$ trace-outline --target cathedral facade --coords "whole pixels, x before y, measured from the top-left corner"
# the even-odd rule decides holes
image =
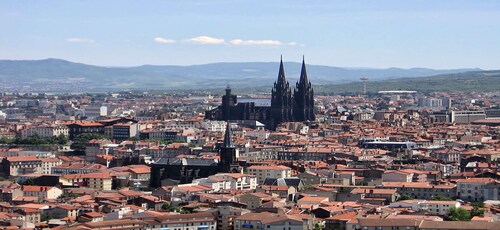
[[[212,120],[255,120],[265,124],[268,129],[275,129],[277,125],[283,122],[296,122],[315,121],[314,106],[314,92],[311,84],[307,76],[305,61],[303,59],[300,78],[292,92],[292,90],[286,78],[282,59],[279,68],[278,77],[272,89],[270,102],[262,101],[262,99],[238,101],[237,96],[231,93],[231,89],[227,87],[225,95],[222,96],[222,104],[216,108],[205,113],[205,118]]]

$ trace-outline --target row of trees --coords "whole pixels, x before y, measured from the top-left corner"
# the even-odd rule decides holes
[[[69,140],[67,136],[63,135],[56,136],[50,137],[41,137],[37,135],[35,135],[30,137],[24,138],[17,137],[13,139],[11,138],[1,138],[0,140],[0,144],[19,145],[63,145],[67,144]]]

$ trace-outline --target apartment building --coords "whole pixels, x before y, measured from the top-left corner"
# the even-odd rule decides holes
[[[389,170],[387,171],[385,171],[382,175],[382,181],[385,182],[412,182],[413,177],[413,173],[403,171]]]
[[[439,215],[443,216],[447,214],[448,210],[451,208],[458,208],[460,207],[460,203],[456,201],[439,201],[430,200],[423,202],[421,205],[422,209],[423,209],[429,212],[430,214],[435,215]]]
[[[266,178],[284,178],[291,177],[291,168],[290,168],[286,166],[280,166],[251,166],[247,168],[247,173],[253,175],[258,178],[257,179],[257,184],[262,184]]]
[[[112,178],[109,174],[103,173],[92,173],[84,175],[87,179],[87,183],[86,183],[88,187],[95,189],[99,191],[103,191],[112,190]]]
[[[38,198],[38,202],[43,202],[44,200],[51,199],[57,199],[63,192],[62,190],[56,187],[46,186],[31,186],[25,185],[27,186],[22,186],[21,189],[23,192],[23,196],[28,197],[36,197]]]
[[[248,213],[236,218],[234,221],[234,230],[257,230],[261,229],[278,230],[286,229],[287,230],[305,230],[310,229],[306,221],[302,220],[300,217],[292,215],[270,213],[266,212],[261,213]]]
[[[147,221],[148,225],[151,229],[166,229],[189,230],[195,229],[210,230],[215,230],[217,226],[216,220],[213,214],[208,212],[199,212],[201,213],[183,214],[169,215],[165,215],[155,218],[154,221]]]
[[[494,198],[490,197],[496,193],[493,191],[496,191],[497,198],[499,189],[498,183],[494,179],[488,178],[469,178],[467,179],[459,179],[455,182],[457,182],[457,191],[456,196],[460,197],[461,199],[475,201],[482,201],[486,198]],[[498,186],[490,186],[496,184]]]
[[[33,174],[31,173],[41,174],[43,170],[42,161],[41,159],[34,156],[19,156],[17,157],[7,157],[2,160],[2,167],[3,171],[6,176],[17,176],[27,174]]]
[[[64,162],[63,161],[57,158],[41,158],[42,164],[42,174],[51,174],[53,166],[54,167],[60,165]]]
[[[106,166],[98,164],[92,164],[94,163],[89,164],[83,163],[73,163],[69,162],[71,163],[65,163],[52,167],[52,174],[62,174],[60,175],[75,174],[93,173],[107,168]]]
[[[399,194],[405,194],[410,196],[416,199],[430,199],[437,196],[446,197],[452,197],[456,196],[457,188],[456,184],[447,184],[433,185],[427,182],[383,182],[382,185],[376,186],[382,188],[392,188],[396,189]]]
[[[42,126],[38,126],[28,127],[20,131],[20,135],[23,139],[28,137],[37,136],[45,138],[58,136],[62,135],[64,136],[68,136],[69,134],[69,129],[67,126],[61,125],[40,125]]]
[[[452,111],[451,114],[451,122],[459,124],[469,124],[474,121],[479,120],[486,119],[486,115],[484,110],[479,110],[477,111]]]
[[[138,130],[138,125],[139,124],[130,122],[128,123],[122,123],[114,124],[112,130],[112,138],[116,140],[126,140],[130,138],[131,137],[138,137],[138,133],[139,129]]]

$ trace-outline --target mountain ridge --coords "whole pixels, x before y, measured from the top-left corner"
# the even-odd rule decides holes
[[[145,65],[126,67],[110,67],[85,64],[54,58],[39,60],[0,60],[0,88],[13,90],[23,88],[39,88],[43,90],[56,90],[64,88],[71,89],[77,86],[82,89],[108,89],[112,90],[135,89],[169,89],[216,88],[230,84],[237,87],[245,87],[251,82],[253,86],[269,86],[276,80],[279,64],[278,62],[223,62],[183,66],[175,65]],[[476,68],[452,69],[439,70],[419,67],[407,69],[393,67],[387,69],[342,67],[308,64],[307,68],[309,78],[313,84],[321,85],[326,84],[339,84],[359,81],[359,77],[368,77],[370,81],[414,77],[419,77],[443,74],[458,73],[481,70]],[[297,80],[300,74],[301,63],[295,62],[285,62],[285,70],[288,80],[292,85]]]

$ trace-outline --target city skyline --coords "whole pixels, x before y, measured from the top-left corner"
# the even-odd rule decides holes
[[[0,59],[26,60],[30,59],[60,58],[71,61],[103,66],[136,66],[145,64],[166,65],[188,65],[221,62],[251,62],[255,61],[274,62],[281,53],[285,57],[284,61],[295,61],[305,53],[310,64],[346,67],[367,67],[378,68],[399,67],[404,68],[421,67],[441,69],[466,68],[500,69],[500,46],[496,41],[500,33],[500,2],[492,1],[471,2],[467,1],[418,1],[404,2],[390,1],[334,2],[266,1],[212,1],[208,2],[198,1],[181,2],[167,1],[154,1],[144,4],[128,1],[84,1],[52,1],[48,2],[24,1],[24,2],[0,2],[0,27],[6,31],[0,39]]]

